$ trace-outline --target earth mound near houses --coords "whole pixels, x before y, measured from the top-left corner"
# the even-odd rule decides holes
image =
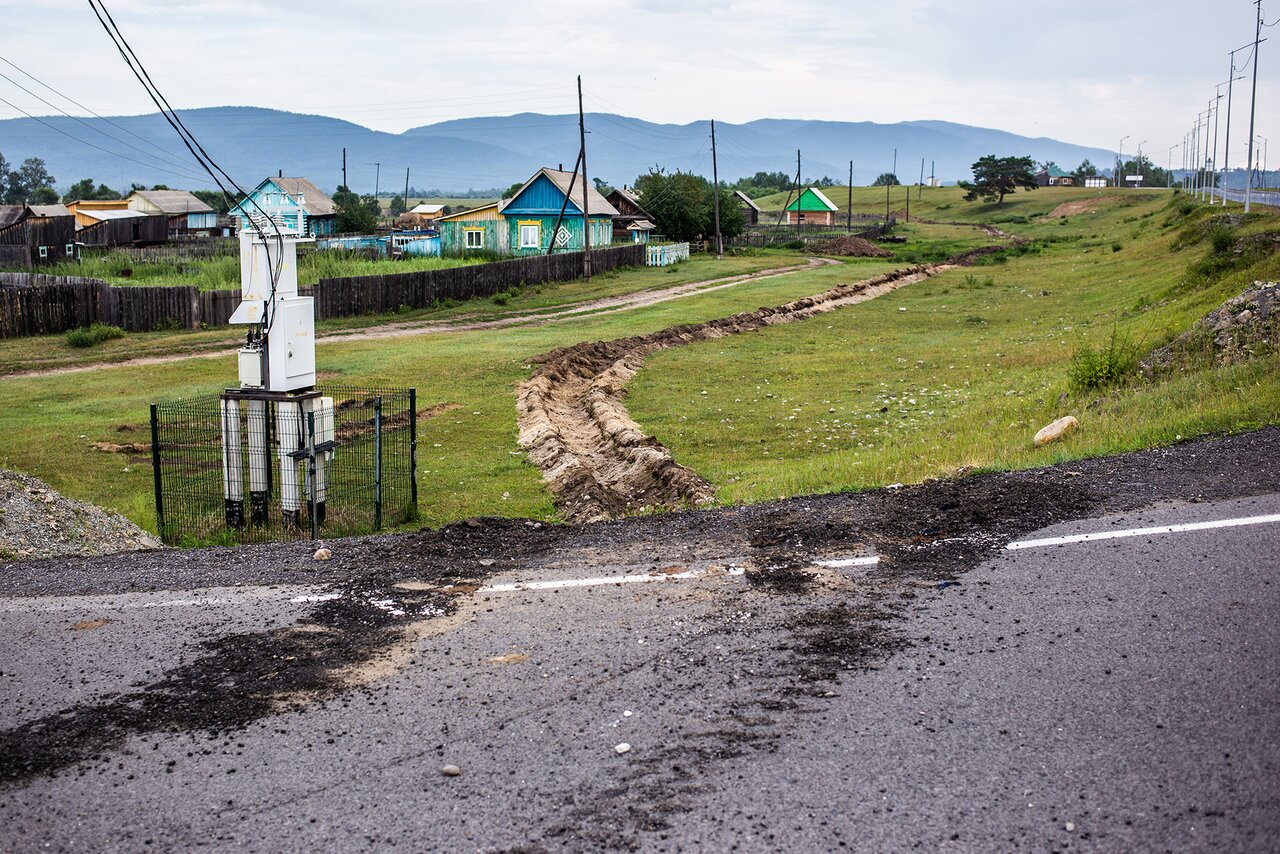
[[[159,540],[122,516],[93,505],[68,499],[37,478],[0,468],[0,563],[15,560],[68,556],[95,556],[124,551],[164,548]]]
[[[808,247],[811,251],[824,255],[846,257],[891,257],[893,253],[878,246],[858,236],[849,235],[811,243]]]

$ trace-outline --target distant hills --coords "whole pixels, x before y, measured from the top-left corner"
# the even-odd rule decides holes
[[[181,118],[206,150],[243,185],[252,185],[270,174],[303,175],[330,192],[341,182],[343,148],[347,148],[348,182],[357,192],[373,192],[376,163],[381,163],[379,186],[385,192],[404,187],[406,166],[411,186],[455,191],[510,186],[543,165],[570,167],[578,152],[577,115],[526,114],[460,119],[416,127],[399,134],[381,132],[339,119],[252,107],[221,107],[180,111]],[[888,123],[762,119],[741,124],[716,123],[720,178],[731,181],[760,171],[794,173],[796,150],[800,149],[805,180],[828,176],[845,184],[850,158],[854,161],[855,184],[867,184],[892,167],[894,148],[898,149],[898,175],[905,184],[917,181],[923,157],[926,178],[934,161],[937,178],[947,183],[969,176],[969,165],[984,154],[1029,155],[1038,161],[1053,160],[1068,171],[1087,158],[1100,167],[1110,167],[1113,154],[1101,149],[948,122],[920,121]],[[63,116],[0,120],[0,151],[13,166],[30,156],[43,157],[61,190],[85,176],[122,190],[135,182],[193,189],[210,186],[160,114],[74,119]],[[627,184],[654,165],[711,175],[709,123],[659,124],[613,114],[593,113],[586,116],[589,173],[612,184]]]

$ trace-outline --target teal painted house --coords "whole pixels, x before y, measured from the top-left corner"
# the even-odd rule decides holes
[[[437,217],[437,222],[440,233],[440,247],[442,252],[452,255],[464,255],[470,252],[483,251],[505,255],[509,253],[507,238],[508,232],[505,219],[499,212],[499,202],[481,207]]]
[[[246,199],[231,208],[229,214],[239,218],[240,229],[245,228],[247,219],[251,217],[260,218],[264,212],[280,226],[296,234],[315,237],[336,234],[336,207],[332,199],[306,178],[277,177],[263,180],[249,195],[253,203]]]
[[[573,173],[542,168],[521,187],[512,198],[500,204],[499,211],[505,221],[507,250],[512,255],[545,254],[553,243],[556,251],[581,251],[584,247],[584,218],[582,208],[583,178],[580,174],[575,182]],[[611,243],[613,234],[613,219],[619,212],[592,186],[587,187],[587,202],[591,247],[606,246]],[[557,231],[556,224],[563,205],[565,214]],[[566,207],[565,200],[572,180],[573,190]]]

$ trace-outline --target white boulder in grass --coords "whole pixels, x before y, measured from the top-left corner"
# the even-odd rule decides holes
[[[1067,415],[1052,422],[1038,431],[1033,440],[1033,444],[1038,447],[1043,446],[1067,436],[1076,431],[1080,424],[1074,416]]]

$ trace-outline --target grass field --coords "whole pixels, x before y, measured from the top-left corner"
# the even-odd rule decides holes
[[[493,320],[623,295],[803,263],[803,255],[783,250],[752,250],[718,260],[703,254],[661,270],[641,268],[619,269],[595,275],[589,284],[581,280],[532,286],[485,300],[454,302],[420,310],[408,310],[390,315],[366,315],[320,321],[316,326],[321,334],[355,331],[386,323],[425,323]],[[0,343],[0,376],[17,372],[121,361],[137,358],[201,352],[234,345],[244,333],[236,328],[222,327],[202,331],[168,330],[129,334],[88,349],[69,346],[64,334],[13,339]]]
[[[943,476],[968,468],[1018,467],[1174,441],[1179,437],[1280,422],[1280,362],[1274,353],[1228,369],[1194,364],[1173,378],[1082,393],[1067,388],[1066,367],[1078,347],[1104,342],[1115,329],[1146,349],[1162,343],[1256,278],[1280,278],[1275,255],[1237,262],[1214,254],[1199,211],[1184,216],[1167,194],[1060,190],[1019,193],[1000,207],[965,203],[950,189],[924,192],[937,220],[999,223],[1001,228],[1037,239],[1030,246],[812,320],[656,354],[630,385],[629,407],[638,421],[719,488],[722,502],[747,501]],[[865,260],[785,275],[626,312],[507,329],[361,341],[321,340],[318,367],[346,384],[416,385],[422,406],[449,402],[459,406],[422,424],[419,436],[423,518],[429,525],[481,513],[552,518],[551,497],[516,445],[515,386],[530,374],[529,357],[569,343],[649,332],[798,298],[900,266],[905,258]],[[231,357],[148,366],[106,367],[82,374],[0,380],[7,406],[0,410],[0,465],[39,475],[67,494],[118,510],[147,526],[153,524],[148,461],[92,450],[92,441],[141,441],[149,401],[214,392],[234,380]],[[795,257],[766,254],[727,259],[697,258],[670,271],[636,270],[522,294],[503,305],[468,303],[445,312],[503,314],[597,294],[642,290],[770,266]],[[99,345],[103,356],[184,349],[194,342],[231,342],[230,334],[220,331],[133,336]],[[901,254],[912,257],[991,241],[969,229],[912,224]],[[1063,444],[1033,451],[1029,438],[1042,424],[1068,410],[1082,419],[1082,431]],[[59,346],[54,338],[0,343],[0,365],[34,362]],[[1280,230],[1269,214],[1242,225],[1239,234]],[[1063,202],[1083,203],[1065,217],[1044,218]]]

